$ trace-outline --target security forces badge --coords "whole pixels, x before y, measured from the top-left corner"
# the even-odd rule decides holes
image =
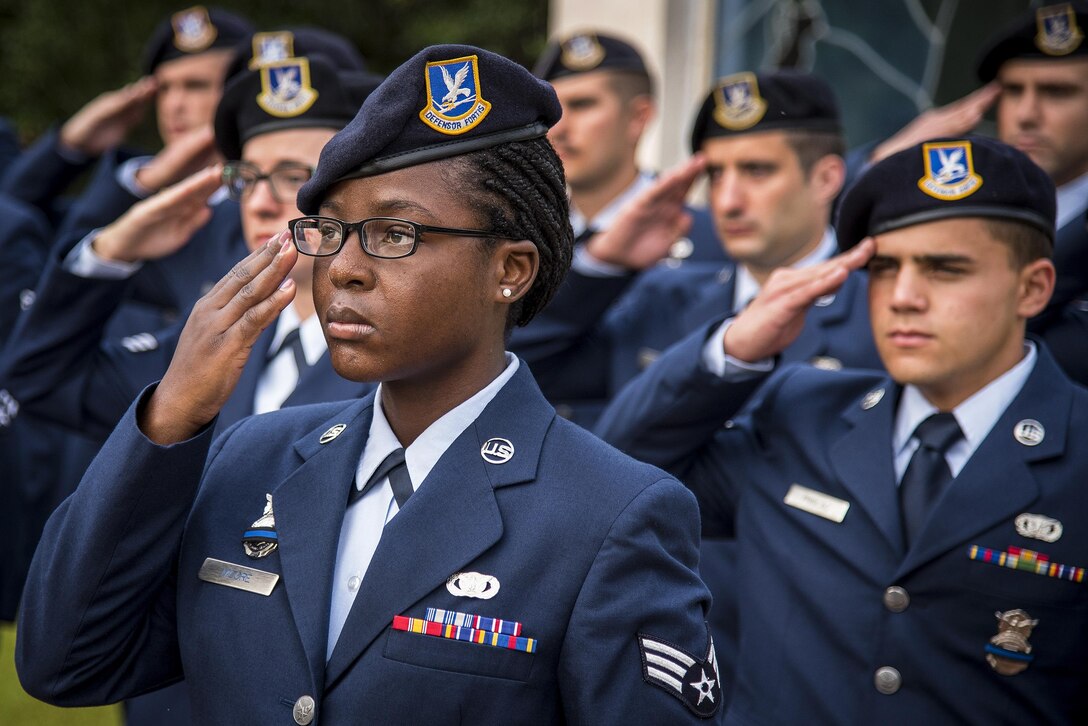
[[[700,718],[709,718],[717,712],[721,704],[721,684],[713,642],[708,629],[707,637],[709,642],[706,655],[701,659],[666,641],[641,633],[638,637],[644,679],[647,683],[658,686],[681,701],[691,711]]]
[[[420,119],[430,128],[447,135],[461,135],[481,123],[491,109],[491,104],[483,98],[480,82],[477,55],[471,55],[449,60],[428,62],[425,68],[425,78],[428,103],[419,113]]]
[[[985,647],[987,661],[996,672],[1002,675],[1015,675],[1025,670],[1034,659],[1031,645],[1028,641],[1033,629],[1040,621],[1032,618],[1025,610],[1016,609],[995,613],[998,623],[998,632]]]
[[[713,114],[715,121],[724,128],[732,130],[742,130],[752,127],[764,117],[767,109],[767,101],[760,96],[756,75],[750,72],[743,72],[723,78],[714,91],[715,108]]]
[[[917,181],[919,189],[929,196],[944,201],[951,201],[965,198],[976,192],[984,184],[982,179],[975,171],[973,165],[971,141],[962,141],[923,143],[923,156],[925,175]]]
[[[194,53],[207,49],[215,40],[218,34],[216,27],[211,21],[207,10],[201,6],[196,6],[176,13],[172,16],[171,21],[174,32],[174,46],[183,52]]]
[[[255,70],[265,65],[294,57],[294,35],[289,31],[278,31],[276,32],[261,32],[253,34],[252,43],[252,57],[249,63],[249,69]]]
[[[278,546],[278,535],[275,529],[275,522],[272,505],[272,494],[266,494],[266,504],[262,514],[245,532],[243,536],[243,547],[246,554],[252,558],[262,558],[274,551]]]
[[[268,114],[280,118],[290,118],[300,115],[308,110],[318,98],[318,91],[311,86],[309,61],[303,57],[286,59],[261,65],[261,92],[256,99],[258,105]]]
[[[1036,19],[1038,31],[1035,40],[1036,47],[1045,54],[1053,56],[1061,56],[1069,54],[1080,46],[1084,36],[1076,21],[1076,13],[1069,2],[1059,5],[1039,8],[1036,13]]]
[[[585,34],[573,36],[562,43],[561,48],[560,63],[566,68],[573,71],[584,72],[596,67],[604,60],[606,52],[596,36]]]

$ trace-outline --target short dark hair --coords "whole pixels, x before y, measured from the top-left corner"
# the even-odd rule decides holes
[[[509,332],[515,325],[525,326],[551,299],[569,270],[573,253],[573,233],[569,219],[569,207],[562,164],[546,137],[531,140],[510,142],[451,158],[451,167],[469,198],[469,203],[477,212],[486,228],[508,239],[532,241],[538,249],[539,265],[536,279],[528,293],[511,307],[506,327]],[[498,242],[485,240],[483,249],[491,251]]]
[[[798,129],[783,129],[785,140],[797,156],[802,170],[807,177],[818,160],[828,155],[845,156],[845,142],[842,135],[836,132],[817,131]]]
[[[653,81],[648,74],[633,71],[613,70],[605,70],[609,86],[625,103],[639,96],[648,96],[653,97],[654,93]]]
[[[1018,270],[1038,259],[1051,258],[1053,247],[1049,236],[1037,227],[1010,219],[990,218],[982,218],[991,237],[1008,247],[1012,266]]]

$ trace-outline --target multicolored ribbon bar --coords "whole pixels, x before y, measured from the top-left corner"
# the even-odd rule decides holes
[[[520,636],[522,632],[522,624],[518,622],[492,618],[471,614],[432,608],[426,608],[425,619],[429,621],[439,622],[444,624],[465,627],[508,635]]]
[[[532,653],[537,652],[538,640],[531,638],[519,637],[467,627],[398,615],[394,617],[392,627],[396,630],[421,634]]]
[[[973,545],[968,550],[969,559],[1009,568],[1080,583],[1084,581],[1085,573],[1085,568],[1049,562],[1049,556],[1035,551],[1010,546],[1007,551],[1000,551]]]

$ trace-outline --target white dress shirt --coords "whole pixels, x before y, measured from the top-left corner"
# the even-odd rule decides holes
[[[284,349],[265,365],[261,372],[255,392],[253,413],[258,414],[278,410],[295,389],[301,377],[292,350]],[[327,344],[323,334],[318,316],[313,314],[300,324],[298,315],[290,304],[278,316],[273,340],[268,350],[275,352],[289,332],[298,328],[304,356],[309,366],[314,365],[327,350]]]
[[[327,645],[327,659],[331,655],[377,547],[384,527],[399,510],[387,477],[347,508],[341,530],[334,573]],[[445,414],[429,426],[405,450],[406,465],[415,491],[420,487],[436,463],[457,438],[473,423],[519,368],[519,360],[507,351],[507,365],[500,375],[473,396]],[[380,384],[375,394],[372,420],[366,444],[356,471],[355,486],[361,489],[389,454],[402,446],[390,426],[381,406],[382,388]]]
[[[1088,173],[1087,173],[1057,188],[1057,200],[1056,229],[1060,229],[1066,225],[1079,219],[1081,226],[1085,223],[1084,215],[1088,207]]]

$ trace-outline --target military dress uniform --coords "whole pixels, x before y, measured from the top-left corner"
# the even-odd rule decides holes
[[[720,717],[715,658],[705,618],[709,595],[696,574],[698,523],[694,498],[663,472],[623,456],[580,428],[557,418],[523,365],[508,354],[505,369],[491,384],[432,424],[416,441],[441,428],[442,448],[385,525],[338,634],[332,633],[331,608],[348,493],[364,488],[359,475],[383,415],[377,394],[355,401],[292,408],[243,420],[212,443],[211,425],[186,442],[158,447],[141,434],[136,419],[146,394],[134,403],[73,495],[51,519],[28,584],[16,659],[23,685],[39,698],[68,705],[115,700],[186,676],[196,719],[203,723],[674,723]],[[512,62],[474,47],[436,45],[412,58],[370,97],[354,121],[326,146],[314,178],[300,192],[299,209],[312,214],[332,185],[346,178],[378,174],[496,144],[541,138],[560,113],[553,91]],[[458,122],[423,81],[445,71],[469,67],[473,89],[491,105],[470,128],[451,135]],[[353,506],[378,492],[393,502],[391,471]],[[412,444],[405,453],[412,472]]]
[[[1044,347],[1026,343],[1024,359],[952,411],[965,435],[940,455],[954,478],[928,505],[911,536],[898,492],[909,476],[913,424],[933,408],[917,390],[875,372],[825,371],[803,366],[782,366],[773,373],[711,371],[705,357],[708,329],[686,338],[622,393],[599,428],[607,440],[677,474],[699,497],[704,533],[736,536],[740,648],[727,723],[1082,723],[1088,715],[1084,688],[1088,671],[1078,650],[1086,635],[1084,576],[1088,539],[1082,533],[1084,449],[1075,444],[1088,426],[1088,392],[1067,380]],[[1052,183],[1024,156],[996,142],[976,138],[917,146],[883,160],[846,197],[837,229],[847,248],[871,234],[954,216],[1011,218],[1053,234]],[[965,168],[940,180],[922,169],[922,155],[937,148],[966,151]],[[739,412],[758,387],[760,401],[722,427],[721,418]],[[924,198],[918,181],[938,195],[952,189],[953,200]]]

